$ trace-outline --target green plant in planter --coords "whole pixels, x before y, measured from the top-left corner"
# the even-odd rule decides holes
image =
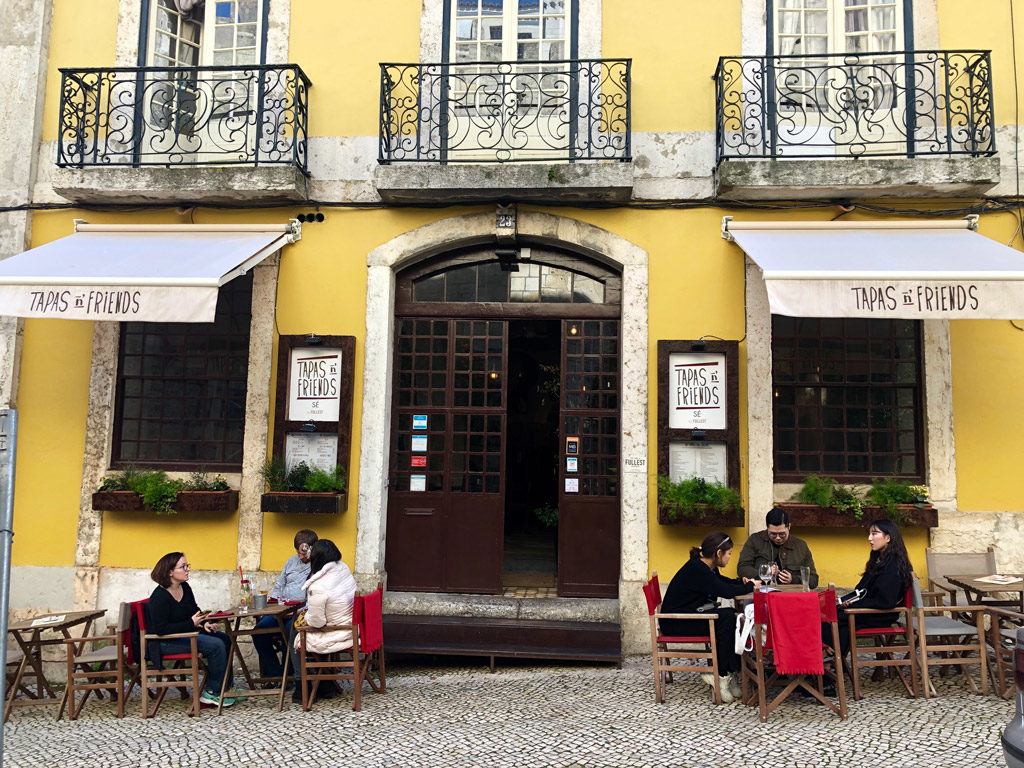
[[[704,507],[709,507],[716,512],[730,512],[741,506],[741,500],[738,493],[719,482],[708,482],[703,478],[690,478],[675,482],[663,475],[658,475],[658,495],[659,503],[667,508],[668,518],[674,520],[680,516],[686,517],[703,516],[705,512]]]
[[[830,477],[811,475],[806,478],[803,487],[791,498],[801,502],[835,510],[837,514],[852,516],[856,520],[862,519],[864,502],[857,491],[856,486],[847,486],[837,483]]]
[[[219,491],[230,490],[230,487],[224,477],[219,475],[212,477],[204,470],[191,473],[189,479],[183,483],[182,490],[191,491]]]
[[[306,492],[341,493],[346,490],[347,480],[344,468],[340,465],[336,466],[333,471],[326,471],[301,462],[290,470],[287,469],[283,460],[275,457],[267,461],[261,471],[262,476],[270,492]]]
[[[327,471],[317,468],[311,468],[305,480],[305,490],[312,492],[337,493],[345,492],[346,480],[344,468],[338,464],[333,471]]]
[[[925,506],[928,502],[928,488],[924,486],[911,484],[890,479],[881,480],[874,477],[871,488],[866,491],[866,498],[881,507],[885,508],[887,515],[892,519],[898,522],[903,516],[896,505],[902,504],[912,504],[918,506]]]
[[[175,513],[172,506],[177,500],[177,496],[185,484],[179,480],[172,480],[162,471],[151,471],[139,470],[134,467],[129,467],[124,470],[104,478],[99,491],[129,491],[139,494],[145,508],[161,514]]]
[[[533,511],[534,516],[547,528],[552,528],[557,526],[559,521],[559,513],[557,507],[549,504],[546,504],[541,507],[535,508]]]

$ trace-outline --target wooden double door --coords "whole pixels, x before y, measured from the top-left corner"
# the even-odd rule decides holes
[[[498,594],[502,589],[506,499],[516,490],[508,487],[509,325],[522,320],[502,318],[398,317],[396,324],[395,374],[386,548],[389,588],[398,590]],[[619,571],[619,443],[620,344],[618,319],[561,319],[557,450],[549,457],[557,480],[558,530],[557,583],[559,596],[616,597]]]

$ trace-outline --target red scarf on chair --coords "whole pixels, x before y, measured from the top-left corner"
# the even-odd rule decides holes
[[[789,675],[806,674],[822,675],[824,671],[821,636],[821,614],[817,592],[795,593],[768,593],[769,635],[774,649],[776,669],[781,674]]]

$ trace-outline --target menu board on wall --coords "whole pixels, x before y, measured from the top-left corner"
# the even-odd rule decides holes
[[[293,421],[335,422],[339,420],[342,379],[342,349],[314,347],[296,347],[291,350],[288,397],[288,420]]]
[[[678,352],[669,355],[668,407],[669,429],[726,430],[727,407],[726,388],[726,355],[721,353],[693,352]]]
[[[287,433],[285,440],[285,461],[288,471],[304,461],[308,466],[321,469],[328,472],[333,472],[338,462],[338,434],[299,433]]]
[[[723,442],[687,442],[682,441],[669,443],[669,477],[674,482],[696,477],[702,478],[709,482],[719,482],[728,486],[727,457],[727,445]]]

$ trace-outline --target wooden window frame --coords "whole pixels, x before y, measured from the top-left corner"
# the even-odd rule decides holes
[[[657,430],[658,434],[658,474],[669,477],[669,446],[671,442],[689,442],[726,443],[726,458],[727,486],[740,493],[739,428],[739,400],[738,341],[672,340],[659,340],[657,344],[658,388]],[[725,384],[726,392],[726,428],[701,430],[669,428],[669,359],[673,353],[695,353],[724,354],[726,370]]]
[[[776,417],[777,399],[772,398],[773,418],[773,440],[772,453],[775,483],[803,482],[808,475],[814,474],[832,477],[840,482],[857,484],[866,482],[870,483],[873,478],[893,478],[903,481],[924,483],[926,476],[926,420],[924,359],[925,349],[923,321],[911,321],[916,323],[915,341],[917,350],[915,381],[912,385],[897,382],[879,383],[818,382],[802,384],[798,381],[777,381],[775,370],[775,353],[776,333],[772,334],[771,358],[774,364],[771,383],[773,394],[780,387],[793,388],[808,387],[820,390],[829,388],[849,390],[856,389],[868,392],[875,388],[889,391],[914,390],[914,455],[917,470],[913,473],[897,474],[870,470],[863,472],[840,472],[829,470],[821,466],[816,470],[778,470],[778,421]],[[847,427],[841,430],[844,434],[851,431],[862,432],[869,436],[874,431],[870,426],[861,429]],[[870,460],[874,453],[867,439],[867,447],[862,453]],[[799,461],[801,450],[785,451]],[[825,457],[826,453],[822,445],[816,453],[820,457]],[[854,452],[844,450],[836,453],[845,457]],[[791,430],[798,442],[799,429],[795,427]],[[888,429],[884,431],[898,435],[900,430]],[[873,337],[869,334],[863,337],[868,343]],[[819,425],[818,431],[823,434],[826,430]],[[835,318],[842,321],[859,318]],[[863,407],[869,410],[873,406],[869,403]],[[899,455],[898,451],[892,451],[884,453]],[[787,337],[798,341],[799,336]],[[822,338],[819,325],[818,340]],[[844,412],[851,406],[843,405]],[[893,324],[899,320],[888,320]]]
[[[341,349],[342,355],[341,386],[339,397],[339,417],[337,421],[316,421],[316,434],[337,434],[338,438],[336,464],[344,468],[347,488],[351,487],[350,466],[356,340],[354,336],[329,335],[319,336],[319,342],[310,345],[310,335],[297,334],[279,336],[276,381],[274,432],[272,444],[272,456],[285,460],[285,438],[288,433],[301,432],[305,421],[287,420],[291,354],[293,348],[317,346],[327,349]]]

